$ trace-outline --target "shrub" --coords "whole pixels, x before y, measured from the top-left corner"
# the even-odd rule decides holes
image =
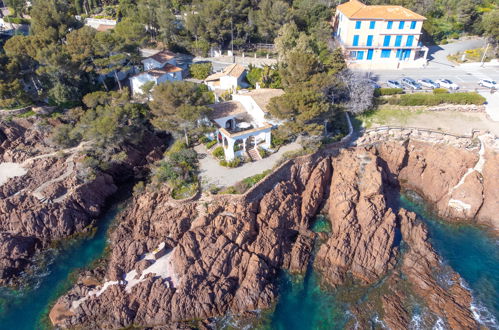
[[[134,196],[138,196],[142,194],[145,190],[145,185],[144,181],[140,181],[134,185],[133,190],[133,194]]]
[[[433,89],[433,94],[445,94],[450,92],[447,89],[443,88],[437,88]]]
[[[205,144],[211,141],[210,140],[207,136],[206,136],[205,135],[201,136],[198,140],[199,143],[201,143]]]
[[[212,70],[212,64],[210,63],[195,63],[190,66],[189,70],[192,77],[196,79],[203,80],[209,76]]]
[[[404,92],[405,91],[401,88],[377,88],[376,90],[375,88],[374,94],[376,97],[388,95],[403,94]]]
[[[225,156],[224,150],[222,146],[218,146],[220,147],[215,148],[212,153],[214,157],[218,158],[219,159],[223,159]],[[224,164],[223,166],[225,166]]]
[[[222,166],[227,167],[233,168],[238,167],[241,163],[241,159],[239,158],[235,158],[231,161],[221,160],[219,164]]]
[[[400,97],[393,97],[388,100],[389,104],[404,106],[433,106],[447,103],[448,104],[457,104],[464,105],[471,104],[480,105],[485,102],[485,98],[477,93],[473,92],[464,92],[462,93],[432,94],[425,94],[421,93],[400,95]]]
[[[217,145],[217,141],[216,140],[212,140],[212,141],[207,142],[205,145],[207,149],[211,149],[216,143]]]
[[[165,155],[169,155],[180,151],[184,149],[187,149],[187,144],[182,140],[176,140],[173,145],[171,145],[169,149],[165,152]]]
[[[268,151],[260,147],[258,149],[259,154],[261,158],[266,158],[268,155]]]

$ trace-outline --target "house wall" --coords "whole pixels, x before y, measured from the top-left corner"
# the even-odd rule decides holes
[[[146,83],[150,81],[155,81],[155,83],[157,83],[155,78],[145,73],[140,75],[132,77],[130,80],[133,95],[137,95],[142,94],[142,92],[141,87]]]
[[[220,89],[226,90],[233,89],[237,89],[238,83],[238,79],[234,77],[230,76],[224,76],[220,78]]]
[[[235,137],[228,137],[221,133],[223,139],[227,139],[228,144],[226,148],[223,142],[222,143],[224,150],[226,160],[230,161],[234,159],[235,157],[245,155],[245,148],[246,140],[251,136],[255,137],[256,143],[263,141],[259,146],[265,149],[269,149],[271,144],[271,128],[267,128],[256,132],[251,132],[247,134],[242,134]],[[234,150],[234,146],[235,142],[240,139],[243,140],[243,150],[235,153]]]
[[[339,23],[334,33],[336,37],[340,42],[345,51],[348,61],[356,63],[365,62],[371,65],[384,64],[404,61],[413,61],[419,57],[425,57],[421,63],[425,63],[426,55],[422,56],[420,41],[421,32],[423,21],[416,21],[415,28],[411,30],[411,24],[414,20],[387,20],[383,19],[371,20],[360,20],[350,19],[338,10],[335,19]],[[390,36],[389,44],[385,44],[385,36]],[[409,38],[412,38],[412,45],[408,47],[407,42]],[[373,30],[370,27],[370,22],[375,22]],[[401,30],[399,25],[401,21],[405,23]],[[372,36],[371,43],[368,43],[368,36]],[[388,28],[390,21],[393,23],[391,29]],[[360,22],[360,28],[356,28],[357,22]],[[396,43],[398,39],[401,43]]]
[[[248,113],[256,120],[257,124],[261,125],[265,122],[266,122],[265,118],[265,114],[262,110],[253,99],[249,96],[242,94],[233,94],[232,98],[234,99],[232,100],[238,101],[242,104]]]
[[[163,63],[157,61],[152,58],[147,58],[143,60],[142,61],[144,67],[144,71],[145,71],[157,68],[161,68],[163,67],[167,64],[175,65],[176,67],[176,58],[174,58],[170,60]]]

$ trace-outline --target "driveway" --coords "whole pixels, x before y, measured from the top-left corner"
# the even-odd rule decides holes
[[[264,159],[257,161],[243,164],[242,166],[235,168],[230,168],[219,165],[219,161],[207,153],[206,147],[203,145],[199,145],[194,148],[198,154],[200,159],[199,164],[203,187],[214,185],[221,187],[226,187],[231,186],[244,179],[274,168],[282,157],[285,152],[296,151],[302,149],[302,147],[298,142],[293,142],[282,147],[275,153]]]
[[[483,47],[486,45],[486,41],[481,38],[475,38],[469,39],[461,40],[444,45],[437,45],[429,46],[428,60],[429,60],[428,67],[453,67],[456,65],[447,59],[447,56],[470,49],[474,49]]]

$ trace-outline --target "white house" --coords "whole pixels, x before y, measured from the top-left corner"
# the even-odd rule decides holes
[[[212,106],[213,110],[209,117],[217,127],[216,136],[217,140],[223,146],[226,160],[230,160],[247,155],[254,160],[260,159],[258,148],[269,149],[271,146],[271,133],[272,129],[275,125],[268,118],[267,106],[271,98],[284,94],[284,91],[279,89],[259,89],[251,91],[241,91],[237,94],[233,94],[233,100],[216,104]]]
[[[246,71],[245,67],[239,64],[232,64],[228,66],[222,71],[215,73],[207,77],[204,82],[208,87],[211,91],[220,90],[229,90],[236,91],[238,87],[243,86],[243,80],[246,75]]]
[[[175,66],[177,65],[176,56],[176,54],[168,50],[163,50],[145,58],[142,61],[144,67],[144,71],[150,70],[151,69],[160,68],[168,64]]]
[[[161,83],[168,82],[178,81],[182,80],[182,69],[176,66],[176,61],[175,54],[169,51],[162,51],[145,58],[142,61],[145,71],[135,75],[130,78],[130,84],[133,95],[138,95],[143,93],[141,88],[145,83],[153,81],[157,85]]]
[[[350,0],[338,6],[332,23],[335,37],[344,51],[347,62],[350,67],[368,69],[372,68],[383,69],[389,69],[415,67],[422,67],[426,62],[428,48],[423,46],[420,41],[421,31],[425,17],[401,6],[385,5],[366,5],[357,0]]]

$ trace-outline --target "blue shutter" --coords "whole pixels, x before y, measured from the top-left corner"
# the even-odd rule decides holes
[[[404,24],[405,22],[404,21],[400,21],[399,24],[399,29],[404,29]]]
[[[369,35],[367,38],[367,42],[366,45],[368,46],[372,46],[373,39],[373,35]]]
[[[396,56],[397,59],[401,59],[402,55],[401,57],[402,53],[402,49],[397,49]]]
[[[410,29],[415,29],[416,27],[416,21],[412,21],[410,27]]]
[[[407,37],[406,46],[407,46],[411,47],[413,43],[414,37],[415,36],[409,36]]]
[[[387,29],[392,29],[393,23],[393,21],[388,21],[387,24]]]
[[[353,46],[358,46],[359,39],[359,35],[354,35],[353,42]]]
[[[390,45],[390,40],[391,36],[385,36],[384,39],[383,46],[385,46],[385,47]]]
[[[358,51],[357,54],[357,60],[363,60],[364,52],[365,51]]]
[[[391,50],[389,49],[382,49],[381,56],[381,58],[389,58],[391,53]]]
[[[361,27],[361,23],[363,22],[359,21],[356,21],[355,28],[356,29],[360,29]]]
[[[373,56],[373,49],[369,49],[367,53],[367,60],[372,60]]]
[[[397,47],[401,45],[402,40],[402,36],[396,36],[395,42],[395,46]]]
[[[375,21],[371,21],[370,24],[369,28],[372,29],[376,28],[375,27],[375,23],[377,23]]]

